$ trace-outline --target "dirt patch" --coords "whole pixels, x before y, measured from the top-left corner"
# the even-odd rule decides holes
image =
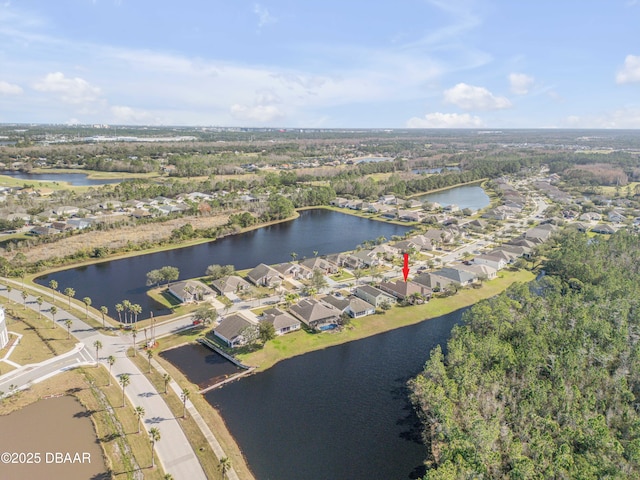
[[[116,229],[104,231],[91,231],[66,237],[52,243],[30,246],[28,240],[25,245],[18,248],[12,248],[11,251],[1,250],[0,256],[10,260],[19,252],[25,253],[30,263],[53,258],[66,256],[82,250],[90,250],[100,247],[108,247],[114,249],[120,249],[129,244],[156,243],[169,238],[172,230],[190,224],[196,229],[216,227],[226,224],[228,220],[228,215],[209,216],[181,218],[169,220],[165,222],[126,226]]]

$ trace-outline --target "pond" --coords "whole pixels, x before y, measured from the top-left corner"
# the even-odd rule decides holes
[[[490,198],[480,186],[476,185],[465,185],[444,190],[415,197],[414,198],[422,202],[427,201],[440,204],[441,206],[456,205],[461,209],[468,208],[475,211],[485,208],[490,205]]]
[[[365,241],[383,236],[388,239],[395,235],[403,235],[410,227],[372,220],[323,209],[301,211],[299,218],[199,245],[121,259],[66,270],[37,278],[37,283],[46,286],[51,279],[56,279],[61,292],[67,287],[75,288],[77,298],[91,297],[94,306],[106,305],[112,313],[115,305],[125,299],[143,307],[143,315],[139,318],[147,318],[151,309],[161,314],[167,313],[162,306],[147,296],[146,272],[168,265],[178,267],[181,278],[191,278],[203,276],[209,264],[233,264],[237,270],[251,268],[261,263],[272,264],[290,261],[292,252],[296,252],[298,260],[313,256],[315,251],[322,255],[352,250]]]
[[[216,383],[230,376],[244,371],[222,356],[203,345],[195,343],[181,346],[160,352],[160,356],[174,365],[185,374],[189,381],[198,385],[201,390]]]
[[[39,479],[58,480],[106,480],[111,478],[104,463],[102,451],[98,443],[92,423],[87,411],[77,400],[67,395],[38,401],[6,416],[0,416],[0,452],[21,452],[33,454],[31,458],[32,463],[15,464],[3,462],[0,466],[0,477],[4,480]],[[41,461],[37,461],[36,453],[38,453]]]
[[[123,179],[92,179],[88,178],[87,174],[81,173],[31,173],[14,170],[0,170],[0,175],[8,176],[14,178],[27,181],[58,182],[62,183],[64,182],[74,186],[92,186],[108,184],[120,183]]]
[[[425,472],[426,447],[422,444],[420,423],[408,398],[406,382],[420,372],[432,348],[439,344],[444,346],[453,326],[461,322],[462,310],[434,319],[353,342],[310,353],[283,361],[266,371],[240,380],[205,394],[205,398],[220,411],[231,433],[236,439],[257,479],[308,480],[343,479],[356,480],[421,478]]]

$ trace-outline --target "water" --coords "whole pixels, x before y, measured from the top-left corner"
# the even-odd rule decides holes
[[[413,169],[411,173],[418,174],[438,174],[443,172],[441,171],[454,171],[459,172],[460,168],[456,166],[449,166],[445,167],[421,167]]]
[[[453,326],[461,322],[462,310],[418,324],[380,334],[372,337],[285,360],[265,372],[247,377],[206,394],[206,399],[220,411],[230,431],[237,441],[258,480],[324,480],[328,479],[377,480],[420,478],[424,473],[423,461],[426,457],[426,448],[422,445],[420,423],[408,399],[406,382],[421,371],[431,349],[439,344],[444,346]]]
[[[491,200],[480,186],[476,186],[466,185],[424,195],[420,196],[414,198],[422,202],[427,201],[437,203],[443,206],[455,204],[461,209],[469,208],[473,210],[478,210],[489,206]]]
[[[73,186],[91,186],[109,184],[120,183],[123,179],[91,179],[87,178],[87,174],[81,173],[30,173],[14,170],[5,170],[0,171],[0,175],[10,176],[10,177],[27,181],[65,182]]]
[[[40,454],[40,463],[22,464],[0,464],[0,477],[4,480],[41,479],[60,480],[106,480],[111,478],[104,463],[101,449],[98,443],[92,423],[87,412],[78,401],[71,397],[65,396],[38,401],[6,416],[0,416],[0,452],[28,452]],[[79,463],[57,463],[46,460],[54,460],[55,456],[48,455],[57,452],[69,452],[72,456],[79,452],[81,460],[86,451],[89,462]]]
[[[164,351],[160,355],[166,360],[170,362],[186,375],[189,381],[196,384],[202,389],[212,385],[226,378],[243,370],[212,350],[200,344],[190,344]]]
[[[160,314],[167,313],[161,306],[146,295],[146,272],[168,265],[178,267],[181,278],[191,278],[203,276],[209,264],[234,264],[237,270],[251,268],[261,263],[274,264],[291,260],[290,252],[296,252],[298,259],[313,256],[315,251],[322,255],[351,250],[364,241],[383,236],[389,239],[394,235],[401,235],[408,231],[409,227],[371,220],[322,209],[300,211],[300,217],[295,220],[281,223],[199,245],[100,263],[71,269],[40,277],[36,281],[45,287],[52,278],[58,282],[60,292],[69,286],[75,289],[77,298],[90,297],[96,306],[105,305],[113,312],[115,305],[125,299],[143,307],[143,315],[139,318],[146,318],[151,308]]]

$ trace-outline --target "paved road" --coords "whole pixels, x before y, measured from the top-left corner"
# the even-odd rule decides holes
[[[133,406],[142,406],[147,414],[144,421],[145,428],[158,427],[163,438],[156,445],[157,456],[165,471],[172,474],[174,478],[194,480],[206,480],[206,476],[177,419],[173,415],[162,397],[126,354],[126,350],[131,346],[131,340],[124,336],[110,336],[101,334],[71,313],[63,309],[66,305],[59,300],[55,323],[61,328],[67,329],[63,324],[67,319],[72,321],[71,332],[81,343],[74,351],[54,358],[50,361],[28,366],[0,377],[0,390],[7,391],[10,384],[18,388],[26,388],[33,383],[47,378],[56,373],[80,364],[95,362],[95,350],[92,344],[98,339],[104,347],[99,351],[100,362],[112,355],[117,359],[112,368],[112,374],[117,377],[125,373],[130,376],[130,383],[126,390],[126,395]],[[5,283],[10,282],[13,288],[9,293],[6,287],[1,287],[0,294],[18,303],[22,303],[20,283],[9,279],[2,279]],[[51,295],[44,289],[36,289],[42,292],[44,301],[41,307],[42,315],[51,319],[50,305]],[[27,307],[37,311],[38,306],[33,295],[29,295],[26,300]]]

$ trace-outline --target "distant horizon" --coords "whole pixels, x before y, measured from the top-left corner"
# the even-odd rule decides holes
[[[18,2],[0,1],[0,122],[24,124],[98,124],[148,126],[217,126],[234,128],[403,129],[407,128],[522,129],[640,129],[640,33],[640,0],[613,0],[609,2],[516,2],[505,0],[410,0],[393,4],[355,0],[345,3],[332,0],[299,4],[285,0],[244,0],[233,2],[185,0],[179,3],[123,0],[71,0]]]

